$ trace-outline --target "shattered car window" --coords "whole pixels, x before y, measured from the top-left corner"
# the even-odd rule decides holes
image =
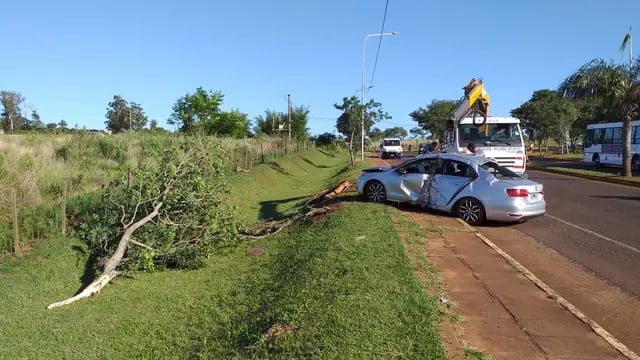
[[[498,179],[522,179],[523,177],[517,174],[505,167],[503,167],[492,161],[486,161],[488,162],[480,163],[480,167],[491,174]]]

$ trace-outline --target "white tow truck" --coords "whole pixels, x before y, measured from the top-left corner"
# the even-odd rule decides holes
[[[490,103],[489,96],[483,86],[482,80],[473,79],[464,88],[465,94],[448,123],[444,144],[445,151],[449,153],[468,153],[468,147],[472,142],[475,147],[477,154],[481,154],[486,157],[494,159],[500,165],[508,168],[518,174],[525,175],[526,167],[526,159],[525,148],[519,119],[511,117],[489,117],[489,107]]]

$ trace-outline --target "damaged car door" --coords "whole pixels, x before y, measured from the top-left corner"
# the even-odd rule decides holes
[[[422,191],[424,187],[424,184],[434,173],[438,169],[439,159],[435,158],[429,159],[422,159],[411,162],[396,169],[396,171],[400,177],[397,191],[399,200],[416,204],[421,198]]]
[[[423,191],[423,202],[429,207],[442,210],[448,209],[451,201],[467,186],[478,176],[473,168],[467,164],[462,162],[451,160],[445,160],[442,167],[426,182]]]

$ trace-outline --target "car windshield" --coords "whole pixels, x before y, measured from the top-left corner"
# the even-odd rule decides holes
[[[416,160],[415,158],[410,158],[396,165],[391,166],[391,167],[389,168],[394,170],[403,166],[407,164]]]
[[[498,180],[503,179],[523,179],[523,177],[517,174],[505,167],[500,166],[496,162],[492,161],[487,161],[479,164],[479,166],[483,169],[488,172],[492,175]]]
[[[386,146],[400,146],[400,140],[384,140],[383,145]]]
[[[472,124],[461,124],[459,127],[460,139],[461,143],[467,143],[472,142],[477,144],[481,144],[485,146],[521,146],[522,144],[520,129],[517,123],[503,124],[485,124],[480,126],[476,126]]]

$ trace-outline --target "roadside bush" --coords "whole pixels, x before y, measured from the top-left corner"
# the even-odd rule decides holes
[[[20,237],[23,239],[41,239],[48,238],[60,232],[60,204],[41,204],[22,208],[19,213],[19,221]]]

